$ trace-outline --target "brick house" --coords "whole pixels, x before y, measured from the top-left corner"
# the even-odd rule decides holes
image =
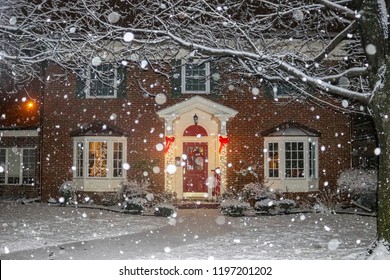
[[[63,77],[61,68],[51,64],[45,69],[45,84],[33,83],[17,93],[19,105],[26,92],[35,94],[34,118],[26,122],[17,121],[19,116],[13,116],[9,106],[16,98],[2,99],[0,129],[0,195],[40,195],[45,202],[51,197],[58,198],[58,188],[63,182],[72,180],[76,183],[79,197],[90,196],[97,200],[109,193],[116,192],[121,181],[126,179],[149,180],[151,187],[160,191],[175,192],[179,199],[204,199],[212,196],[212,189],[207,186],[207,180],[217,169],[222,192],[228,188],[239,188],[250,182],[263,181],[267,187],[297,196],[315,193],[324,188],[334,188],[339,172],[351,167],[351,117],[332,108],[297,97],[293,90],[277,85],[271,90],[267,87],[251,87],[247,83],[229,84],[229,77],[218,72],[216,67],[209,62],[197,63],[182,63],[178,61],[170,72],[171,79],[167,79],[152,68],[98,66],[100,76],[84,70],[84,75],[69,75]]]

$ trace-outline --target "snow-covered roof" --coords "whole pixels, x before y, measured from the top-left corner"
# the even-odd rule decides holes
[[[124,130],[121,129],[112,125],[108,125],[104,123],[99,122],[95,122],[79,128],[71,133],[72,138],[73,137],[82,136],[124,136],[125,134]]]
[[[226,120],[235,116],[238,112],[238,111],[223,105],[200,96],[194,96],[194,97],[161,110],[156,113],[162,118],[168,119],[177,117],[186,112],[190,111],[194,109],[198,109],[209,113],[219,118],[222,118]]]
[[[295,122],[286,122],[281,124],[280,124],[275,127],[272,128],[263,132],[263,136],[273,137],[282,136],[314,136],[316,137],[320,136],[320,132],[317,131],[313,129],[307,127],[299,123]]]

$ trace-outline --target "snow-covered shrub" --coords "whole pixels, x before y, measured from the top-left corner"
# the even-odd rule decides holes
[[[271,209],[272,210],[275,209],[276,205],[275,200],[268,198],[261,200],[256,202],[254,206],[254,209],[257,211],[261,212],[265,212],[269,213]]]
[[[270,214],[273,213],[279,213],[277,212],[285,213],[298,206],[295,201],[290,199],[288,199],[277,200],[273,199],[267,198],[256,202],[255,207],[254,205],[255,210],[261,212]]]
[[[139,182],[135,180],[130,180],[132,181],[123,181],[120,183],[120,187],[117,193],[117,197],[121,200],[126,199],[137,197],[144,197],[148,192],[149,185],[150,185],[148,181],[141,181]]]
[[[290,199],[283,199],[278,201],[278,207],[286,212],[290,211],[292,209],[297,207],[297,205],[295,201]]]
[[[338,179],[337,183],[340,193],[347,193],[351,199],[362,205],[371,209],[375,210],[377,206],[377,202],[376,198],[377,194],[377,174],[376,170],[349,169],[341,173]]]
[[[123,204],[123,208],[129,211],[130,213],[137,214],[143,213],[145,209],[147,204],[147,199],[137,197],[135,198],[126,199],[124,203]]]
[[[220,210],[221,212],[230,216],[242,216],[244,211],[248,209],[250,207],[249,203],[241,201],[242,200],[236,199],[226,199],[228,200],[223,200],[220,205]]]
[[[340,198],[339,193],[329,188],[328,188],[321,190],[317,196],[316,197],[316,203],[313,207],[313,211],[323,213],[332,214],[336,213],[337,209],[343,206],[343,204]]]
[[[65,181],[59,188],[59,201],[61,205],[67,205],[65,204],[75,203],[77,199],[76,198],[76,187],[74,182],[72,181]]]
[[[258,200],[266,198],[270,198],[274,199],[275,197],[275,193],[273,193],[270,189],[266,187],[262,184],[257,182],[258,183],[251,183],[247,184],[243,187],[242,192],[243,198],[247,200],[253,198],[254,200]]]
[[[173,204],[165,203],[159,203],[154,206],[154,214],[157,216],[169,217],[173,217],[174,216],[176,212],[176,208]]]

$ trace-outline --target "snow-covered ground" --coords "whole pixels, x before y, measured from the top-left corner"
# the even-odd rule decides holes
[[[372,217],[348,214],[299,213],[286,215],[264,216],[226,217],[216,209],[180,209],[176,218],[166,218],[149,215],[143,216],[112,212],[100,209],[67,207],[37,203],[24,204],[4,201],[0,203],[0,259],[218,259],[222,260],[231,259],[339,259],[367,259],[366,250],[376,238],[376,218]],[[387,252],[380,252],[378,258],[390,258]]]

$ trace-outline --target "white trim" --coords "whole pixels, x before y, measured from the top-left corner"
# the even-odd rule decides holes
[[[39,133],[37,129],[33,129],[35,130],[0,130],[0,137],[38,137],[39,135]]]
[[[117,98],[118,84],[117,86],[118,76],[118,71],[117,67],[113,66],[112,67],[114,71],[113,84],[111,85],[113,89],[113,95],[105,96],[103,96],[91,94],[91,66],[88,70],[88,77],[85,84],[87,86],[84,88],[85,94],[85,98],[88,99],[113,99]],[[102,79],[103,81],[105,80],[103,79]]]
[[[73,166],[77,168],[77,143],[82,142],[84,147],[83,158],[83,176],[77,176],[77,171],[75,168],[73,171],[73,178],[75,181],[77,190],[90,191],[115,191],[119,188],[119,183],[126,178],[126,170],[122,168],[122,176],[118,177],[113,177],[113,161],[114,143],[122,143],[123,147],[122,153],[123,159],[122,158],[123,164],[127,162],[127,137],[95,136],[82,136],[80,137],[73,137]],[[88,142],[107,142],[107,165],[108,173],[106,177],[92,177],[88,176],[89,152],[89,147]]]
[[[161,110],[157,112],[159,117],[165,119],[166,123],[166,134],[170,135],[174,133],[173,129],[172,122],[180,118],[182,114],[194,110],[199,110],[207,113],[218,119],[219,127],[219,133],[222,135],[226,135],[226,124],[229,119],[235,117],[238,111],[203,97],[199,96],[194,96],[194,97]]]
[[[226,131],[227,121],[235,116],[238,112],[235,110],[200,96],[196,96],[159,111],[157,113],[159,117],[165,119],[165,134],[174,136],[175,140],[171,148],[172,153],[167,154],[164,161],[164,169],[168,163],[168,160],[172,160],[176,157],[181,157],[183,153],[183,142],[208,142],[208,175],[211,175],[211,170],[217,167],[222,167],[221,156],[218,152],[219,144],[218,135],[226,135]],[[179,199],[186,197],[191,198],[205,198],[205,194],[208,194],[208,199],[212,199],[212,191],[210,187],[207,193],[195,193],[193,194],[183,193],[183,169],[179,168],[172,176],[165,173],[165,189],[171,191],[175,191]],[[198,116],[200,125],[207,131],[208,135],[199,137],[195,136],[183,136],[185,129],[189,126],[193,125],[193,117],[195,113]],[[221,194],[225,189],[226,180],[221,180]],[[226,170],[227,166],[223,169]]]
[[[210,62],[202,62],[203,61],[198,59],[190,63],[189,62],[185,63],[182,64],[181,69],[181,93],[184,94],[210,94],[211,92],[211,87],[210,82],[211,84],[210,77]],[[193,91],[187,91],[186,88],[186,66],[191,65],[201,64],[203,63],[205,66],[205,80],[206,78],[205,85],[206,87],[204,91],[197,91],[191,90]]]
[[[23,171],[25,170],[23,159],[24,159],[24,152],[27,150],[33,150],[34,152],[34,157],[38,156],[37,155],[37,149],[34,147],[20,147],[16,148],[6,147],[0,147],[0,150],[5,150],[5,161],[4,163],[0,163],[4,169],[3,172],[5,181],[4,183],[0,183],[0,185],[25,186],[33,186],[36,184],[34,183],[24,183]],[[17,168],[17,173],[19,173],[17,177],[19,180],[18,183],[11,183],[7,182],[9,177],[15,177],[17,176],[9,176],[10,167],[12,167],[10,164],[10,155],[11,151],[19,158],[18,161],[18,166],[14,166],[14,168]],[[33,160],[34,165],[33,176],[32,178],[35,183],[36,175],[36,168],[35,157]]]
[[[286,192],[305,192],[318,190],[318,165],[319,167],[318,158],[318,137],[310,136],[288,136],[284,137],[264,137],[264,173],[265,185],[275,190],[280,190]],[[285,142],[303,142],[304,146],[304,177],[285,177]],[[279,177],[269,177],[268,150],[268,143],[278,143],[279,161]],[[309,142],[316,143],[315,148],[315,172],[314,176],[310,177],[310,159]]]

